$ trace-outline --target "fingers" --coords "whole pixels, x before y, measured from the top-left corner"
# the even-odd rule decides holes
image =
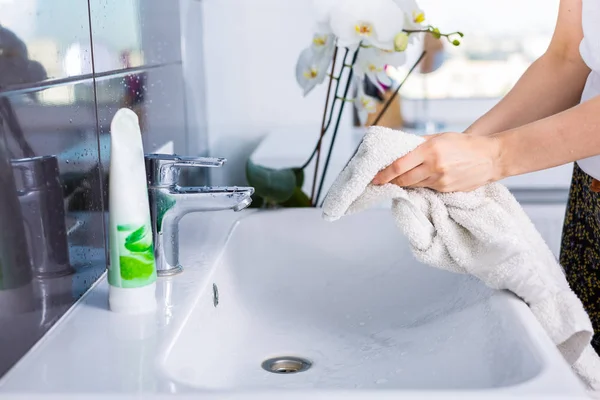
[[[418,148],[393,162],[392,164],[377,174],[373,180],[373,184],[382,185],[390,182],[394,179],[414,169],[423,163],[423,158],[421,152]]]
[[[421,164],[421,165],[393,179],[391,183],[395,184],[401,187],[418,187],[425,183],[429,179],[431,175],[429,168],[426,167],[425,164]]]

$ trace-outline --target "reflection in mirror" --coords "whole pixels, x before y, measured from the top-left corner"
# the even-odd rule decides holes
[[[35,277],[56,277],[66,275],[73,272],[69,262],[66,224],[63,195],[57,158],[53,156],[43,156],[18,159],[13,159],[11,163],[14,175],[19,202],[22,210],[27,210],[23,214],[23,220],[28,246],[31,267]]]
[[[122,52],[130,52],[130,67],[139,67],[154,61],[144,59],[141,40],[141,24],[140,5],[137,0],[96,0],[90,1],[92,31],[94,35],[93,48],[94,70],[91,65],[92,49],[90,38],[90,20],[88,14],[88,1],[58,0],[47,1],[17,0],[0,1],[0,72],[0,90],[5,90],[50,79],[52,81],[63,81],[91,74],[93,70],[98,74],[126,69],[122,62]],[[64,94],[59,100],[65,102]]]
[[[140,118],[145,150],[152,152],[165,146],[184,154],[188,153],[188,145],[179,23],[180,13],[177,2],[127,0],[0,0],[0,227],[0,327],[0,377],[4,374],[67,310],[106,270],[106,231],[110,134],[110,121],[120,107],[130,107]]]
[[[0,224],[3,228],[0,232],[0,323],[3,327],[0,331],[0,376],[13,365],[106,269],[101,176],[99,172],[98,143],[96,132],[96,114],[94,104],[83,102],[75,95],[93,91],[92,81],[83,83],[26,91],[0,93]],[[55,99],[70,92],[69,103],[44,101],[40,99]],[[88,94],[80,97],[94,98]]]
[[[29,59],[29,54],[26,44],[17,35],[8,29],[0,25],[0,91],[5,88],[15,85],[19,85],[41,81],[47,78],[46,70],[39,62]]]
[[[19,312],[30,311],[30,301],[23,302],[19,301],[23,293],[30,293],[31,289],[32,272],[30,268],[27,242],[23,224],[21,209],[5,143],[5,124],[0,119],[0,225],[0,231],[0,314],[18,314]]]
[[[118,0],[94,0],[89,2],[91,14],[91,29],[93,37],[94,69],[98,75],[108,71],[116,71],[128,68],[133,68],[155,63],[152,57],[148,58],[146,52],[142,50],[141,30],[142,20],[140,13],[140,0],[130,0],[126,1]],[[124,54],[127,54],[127,60],[124,60]]]
[[[87,1],[62,0],[44,1],[25,0],[21,1],[9,0],[0,2],[0,24],[2,28],[2,35],[4,39],[0,38],[0,45],[4,50],[9,49],[9,60],[4,60],[5,64],[1,69],[10,69],[9,65],[15,66],[16,59],[20,59],[19,63],[23,65],[27,59],[27,64],[19,78],[7,77],[8,82],[2,85],[2,89],[9,90],[13,87],[19,87],[24,85],[30,87],[35,83],[48,79],[54,80],[66,78],[65,67],[65,58],[68,47],[74,43],[89,43],[89,24],[81,21],[87,21]],[[86,68],[84,73],[91,73],[90,54],[88,53],[84,62]],[[21,49],[17,57],[14,51],[17,47]]]

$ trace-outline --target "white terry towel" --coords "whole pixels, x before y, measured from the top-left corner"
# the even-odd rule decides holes
[[[507,289],[525,301],[566,360],[589,387],[596,390],[600,390],[600,359],[590,344],[593,328],[581,302],[572,291],[557,260],[517,201],[502,184],[492,183],[471,192],[442,193],[423,188],[405,189],[392,184],[377,186],[370,184],[375,175],[398,158],[408,153],[424,141],[421,137],[381,127],[372,127],[366,134],[356,154],[334,182],[324,202],[323,215],[326,220],[333,221],[347,215],[359,212],[383,200],[392,200],[392,212],[398,226],[405,234],[417,259],[432,266],[453,272],[473,274],[493,289]]]

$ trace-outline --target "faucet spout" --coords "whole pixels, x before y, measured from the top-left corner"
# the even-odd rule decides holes
[[[187,212],[200,211],[215,211],[232,209],[239,212],[251,204],[251,197],[255,190],[250,187],[175,187],[171,192],[171,197],[180,204],[181,211],[188,210]]]
[[[176,187],[149,188],[149,197],[151,208],[151,218],[154,237],[154,251],[157,267],[158,276],[172,275],[181,272],[182,268],[179,262],[179,222],[186,214],[194,212],[229,210],[240,211],[251,204],[254,189],[250,187]]]

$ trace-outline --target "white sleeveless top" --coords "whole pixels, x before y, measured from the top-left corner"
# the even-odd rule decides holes
[[[592,71],[588,77],[582,96],[581,102],[586,101],[596,96],[600,95],[600,0],[582,0],[583,5],[582,16],[582,20],[584,37],[580,45],[580,53],[584,61]],[[576,161],[580,168],[589,175],[600,180],[600,155]],[[600,136],[600,130],[596,133]]]

